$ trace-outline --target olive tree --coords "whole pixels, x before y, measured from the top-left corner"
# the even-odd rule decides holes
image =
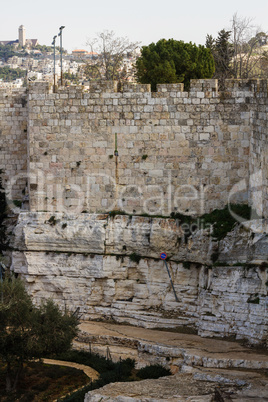
[[[6,366],[6,391],[9,392],[15,391],[22,372],[24,363],[36,358],[40,358],[45,355],[66,351],[71,348],[72,340],[76,336],[78,329],[78,319],[76,315],[65,312],[61,312],[51,299],[47,301],[39,307],[35,306],[32,301],[25,288],[24,283],[19,279],[7,274],[0,284],[0,358]]]

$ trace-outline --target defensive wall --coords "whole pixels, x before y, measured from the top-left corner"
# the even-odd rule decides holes
[[[254,203],[260,215],[267,215],[268,204],[267,187],[267,103],[267,80],[227,80],[225,92],[218,92],[216,80],[192,80],[190,92],[184,92],[182,84],[158,85],[158,92],[152,93],[149,85],[123,84],[120,88],[117,82],[92,83],[89,88],[73,86],[66,88],[60,87],[55,94],[46,82],[31,83],[28,90],[15,90],[8,93],[0,91],[0,129],[1,140],[0,167],[4,170],[13,199],[21,198],[20,191],[24,191],[25,182],[17,176],[27,175],[28,181],[31,211],[63,211],[67,213],[94,212],[104,212],[121,209],[132,214],[147,213],[153,215],[168,216],[174,211],[196,215],[224,206],[230,200]],[[28,130],[28,148],[26,152],[26,130]],[[26,175],[26,161],[28,159],[28,170]]]
[[[27,92],[25,88],[13,90],[0,89],[0,168],[3,173],[3,183],[6,189],[12,189],[12,193],[10,197],[15,200],[21,200],[25,189],[27,172],[27,131],[28,109],[28,103]]]
[[[37,303],[48,297],[53,297],[62,307],[79,308],[83,319],[106,319],[148,327],[171,328],[187,327],[204,336],[233,336],[239,339],[244,338],[253,343],[267,343],[267,294],[268,278],[267,259],[268,251],[267,219],[253,221],[250,227],[239,226],[219,241],[212,237],[210,227],[200,227],[187,238],[178,220],[168,218],[171,212],[198,215],[224,206],[229,201],[247,202],[253,205],[259,214],[268,217],[267,180],[268,176],[267,81],[251,80],[242,81],[228,80],[225,92],[218,92],[216,80],[192,80],[190,92],[184,92],[182,84],[158,85],[158,92],[151,92],[148,85],[126,84],[120,86],[117,82],[94,83],[88,88],[76,87],[58,88],[54,94],[49,84],[38,82],[30,84],[29,88],[0,94],[0,167],[4,172],[4,184],[8,198],[25,201],[29,197],[30,212],[21,212],[10,245],[13,249],[12,269],[24,277],[29,291]],[[165,251],[169,257],[168,265],[176,294],[176,298],[164,264],[159,258],[160,251]],[[129,215],[115,215],[107,212],[121,209]],[[144,213],[161,217],[148,217],[136,216]],[[216,252],[218,265],[212,262]]]

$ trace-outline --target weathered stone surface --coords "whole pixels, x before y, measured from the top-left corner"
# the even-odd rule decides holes
[[[245,222],[241,225],[237,224],[233,230],[219,243],[219,257],[217,261],[229,263],[253,263],[260,264],[268,261],[267,257],[268,243],[268,220],[254,220],[252,221]]]
[[[268,383],[264,375],[250,371],[246,372],[222,370],[194,369],[191,373],[183,372],[177,374],[173,376],[160,378],[156,380],[144,380],[140,382],[122,383],[116,383],[107,385],[100,389],[86,393],[85,402],[114,401],[121,402],[142,402],[179,401],[206,402],[218,400],[251,401],[262,401],[266,399]]]
[[[123,383],[118,383],[110,384],[100,389],[88,393],[85,398],[85,402],[113,401],[120,402],[139,402],[143,401],[149,402],[168,401],[172,402],[179,401],[193,401],[208,402],[213,400],[215,386],[208,382],[202,382],[194,381],[191,374],[182,374],[174,376],[158,378],[158,380],[144,380],[140,382]]]
[[[205,263],[210,261],[210,255],[213,250],[213,243],[209,234],[209,229],[205,230],[199,230],[190,236],[186,242],[183,229],[180,222],[173,219],[151,218],[135,216],[126,216],[118,215],[110,220],[107,228],[106,243],[106,253],[117,254],[128,254],[136,253],[142,256],[155,258],[159,258],[161,252],[166,252],[169,257],[173,260],[180,261],[189,261]]]
[[[119,360],[120,356],[125,358],[132,357],[137,361],[137,368],[143,367],[149,364],[160,364],[167,368],[170,368],[174,374],[183,367],[199,367],[228,369],[233,368],[254,369],[259,370],[268,368],[268,361],[266,353],[254,353],[254,351],[246,347],[234,342],[205,338],[201,338],[196,335],[146,329],[131,326],[108,323],[94,322],[83,322],[80,326],[81,331],[74,344],[75,348],[87,350],[89,343],[94,351],[105,356],[108,347],[113,360]]]
[[[108,218],[107,215],[84,214],[69,216],[59,213],[54,214],[38,212],[23,212],[19,216],[17,225],[15,229],[15,236],[12,246],[16,249],[38,251],[49,251],[102,254],[125,256],[135,253],[140,256],[159,259],[161,252],[166,252],[170,259],[177,261],[190,261],[202,264],[209,263],[214,244],[209,235],[209,230],[198,230],[185,240],[184,234],[179,221],[172,219],[154,218],[120,215]],[[117,269],[110,266],[109,270]]]
[[[15,249],[27,250],[67,252],[86,253],[97,253],[104,254],[105,230],[105,226],[107,223],[107,215],[82,214],[77,216],[66,216],[61,213],[56,214],[32,212],[24,212],[19,215],[18,223],[15,229],[15,239],[13,245]]]
[[[48,297],[54,298],[62,307],[66,305],[74,310],[79,307],[84,319],[112,319],[118,322],[125,322],[150,328],[156,327],[173,328],[185,326],[195,328],[201,336],[234,336],[247,339],[253,343],[266,342],[267,332],[267,290],[268,270],[261,267],[215,267],[207,268],[193,264],[187,270],[182,264],[169,261],[168,265],[176,294],[176,299],[164,262],[145,258],[138,263],[132,261],[128,256],[122,257],[88,254],[27,251],[23,252],[13,252],[13,270],[25,277],[29,291],[37,302]]]

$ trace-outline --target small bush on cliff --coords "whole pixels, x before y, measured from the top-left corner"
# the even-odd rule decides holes
[[[245,204],[232,204],[229,206],[225,206],[222,210],[216,209],[209,214],[205,214],[199,218],[203,221],[204,225],[209,224],[213,224],[213,231],[212,236],[218,240],[223,239],[233,228],[237,221],[231,214],[230,211],[231,211],[237,215],[243,220],[249,220],[252,215],[252,211],[251,207]]]
[[[138,265],[142,257],[139,255],[135,253],[132,253],[129,257],[131,261],[136,262]]]
[[[179,220],[180,224],[182,227],[185,236],[188,237],[195,232],[195,230],[199,228],[201,223],[201,225],[204,228],[210,225],[213,225],[212,237],[218,240],[223,239],[234,227],[237,222],[237,220],[232,216],[231,212],[235,214],[239,217],[241,221],[245,220],[249,220],[253,218],[259,218],[256,213],[251,207],[245,204],[231,204],[226,206],[222,209],[216,209],[209,213],[205,214],[198,218],[193,217],[188,215],[184,215],[180,213],[171,213],[171,218]]]

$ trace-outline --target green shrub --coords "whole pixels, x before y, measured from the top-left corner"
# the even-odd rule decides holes
[[[200,218],[204,224],[213,224],[213,231],[212,236],[218,240],[222,239],[232,230],[234,226],[237,222],[235,218],[230,214],[229,209],[236,214],[241,218],[245,220],[249,220],[252,212],[251,207],[245,204],[230,204],[230,206],[225,206],[222,210],[216,209],[209,214],[205,214]]]
[[[55,216],[54,215],[50,217],[47,222],[48,223],[51,225],[54,225],[52,226],[56,225],[57,222]]]
[[[85,396],[86,393],[92,390],[92,386],[90,385],[88,385],[64,398],[58,399],[58,401],[73,402],[84,402]]]
[[[138,265],[142,257],[139,255],[135,253],[132,253],[129,257],[131,261],[136,262]]]
[[[13,203],[16,207],[21,208],[22,204],[22,201],[20,200],[13,200]]]
[[[108,371],[113,369],[113,365],[114,363],[110,360],[108,360],[104,357],[85,351],[72,350],[70,351],[65,353],[54,355],[49,356],[50,358],[54,358],[60,360],[74,362],[80,364],[87,365],[91,367],[97,371],[100,372]]]
[[[100,388],[112,382],[127,381],[133,380],[132,375],[133,370],[135,367],[135,360],[129,358],[124,360],[121,360],[115,363],[105,358],[95,354],[91,354],[90,352],[72,350],[74,351],[56,356],[56,359],[73,361],[82,364],[88,365],[100,372],[100,377],[95,381],[72,394],[57,401],[74,402],[83,402],[86,393],[92,390]],[[159,365],[152,365],[139,370],[137,373],[137,379],[156,378],[163,376],[171,375],[170,371]]]
[[[180,221],[180,225],[188,226],[190,230],[183,228],[185,240],[186,242],[188,237],[192,234],[191,231],[195,231],[199,226],[198,222],[201,222],[203,227],[205,227],[208,225],[213,225],[213,229],[212,236],[217,240],[221,240],[232,230],[234,226],[237,222],[235,218],[230,213],[229,209],[236,214],[243,220],[247,220],[251,219],[251,215],[258,219],[258,217],[251,207],[245,204],[231,204],[226,206],[222,209],[216,209],[209,213],[205,214],[198,218],[191,217],[191,216],[173,212],[171,214],[171,218],[176,219]]]
[[[184,261],[182,262],[183,268],[188,269],[190,269],[191,263],[190,261]]]
[[[113,210],[109,212],[109,216],[111,217],[115,217],[117,215],[127,215],[124,211],[118,210]]]
[[[84,395],[91,390],[100,388],[101,387],[112,382],[125,381],[131,376],[131,373],[135,366],[135,360],[131,359],[120,360],[119,362],[114,362],[96,354],[93,354],[89,352],[72,350],[71,352],[54,356],[52,357],[62,360],[66,360],[75,362],[81,364],[89,365],[100,373],[100,377],[89,385],[67,397],[60,399],[66,402],[80,402],[84,401]]]
[[[257,295],[259,294],[253,294],[255,295],[251,295],[247,300],[247,303],[258,304],[259,304],[260,300],[259,296]]]
[[[171,375],[171,373],[169,369],[167,369],[160,365],[156,364],[157,365],[153,365],[147,366],[141,369],[137,372],[137,376],[142,379],[156,379],[160,377]]]

